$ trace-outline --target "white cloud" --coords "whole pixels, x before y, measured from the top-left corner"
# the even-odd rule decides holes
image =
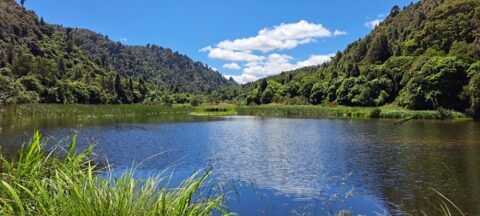
[[[241,67],[236,63],[231,63],[227,64],[224,64],[223,67],[228,69],[237,70],[241,69]]]
[[[211,70],[219,72],[217,71],[219,70],[215,67],[210,67]]]
[[[122,42],[123,43],[128,41],[128,39],[126,38],[122,38],[118,39],[118,42]]]
[[[336,29],[333,34],[334,36],[338,36],[345,35],[348,33],[345,31],[341,31],[337,29]]]
[[[258,79],[257,77],[253,75],[247,74],[244,73],[244,74],[236,76],[237,75],[224,75],[224,77],[228,79],[232,78],[238,83],[242,84],[254,81]]]
[[[259,62],[251,62],[245,65],[244,73],[262,77],[274,75],[284,71],[288,71],[297,69],[303,67],[317,65],[321,64],[329,60],[334,54],[324,55],[312,55],[307,59],[303,61],[299,61],[292,63],[293,57],[285,55],[275,53],[268,56],[267,60]]]
[[[368,28],[369,28],[373,29],[380,24],[383,20],[384,19],[376,18],[378,19],[371,20],[363,24],[367,27]]]
[[[208,52],[208,57],[216,59],[220,59],[230,61],[246,61],[248,62],[253,61],[259,61],[264,59],[264,57],[255,55],[250,52],[240,52],[218,48],[213,48],[209,46],[200,50],[202,52]]]
[[[238,83],[244,83],[254,81],[260,78],[277,74],[281,72],[297,69],[303,67],[322,64],[327,61],[333,56],[332,54],[324,55],[312,55],[307,59],[300,61],[291,56],[279,53],[280,50],[292,49],[303,44],[313,43],[317,39],[345,35],[347,32],[339,30],[330,31],[321,24],[310,23],[306,21],[302,20],[296,23],[282,24],[273,27],[260,30],[256,36],[231,40],[224,40],[215,45],[206,47],[199,51],[208,53],[209,58],[224,60],[231,62],[223,65],[224,68],[239,70],[243,67],[243,74],[239,75],[224,76],[235,79]]]
[[[264,77],[278,74],[284,71],[289,71],[308,66],[320,65],[330,60],[330,58],[334,56],[334,54],[322,55],[311,55],[308,59],[301,61],[297,61],[295,62],[293,57],[286,55],[276,53],[272,53],[263,61],[246,63],[244,66],[243,74],[238,76],[225,76],[229,78],[231,77],[239,83],[245,83],[257,80]]]
[[[277,50],[291,49],[296,47],[299,45],[314,42],[316,38],[322,38],[345,34],[346,32],[338,30],[332,32],[326,28],[321,24],[310,23],[304,20],[302,20],[296,23],[281,24],[272,28],[265,28],[259,31],[257,35],[253,37],[244,38],[233,40],[226,40],[217,44],[216,47],[226,50],[249,52],[254,51],[258,51],[267,52]]]
[[[336,54],[330,54],[326,55],[312,55],[306,60],[298,62],[296,65],[297,68],[305,67],[309,66],[318,65],[322,64],[330,60]]]

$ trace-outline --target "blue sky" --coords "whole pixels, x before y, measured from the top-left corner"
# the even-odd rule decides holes
[[[405,6],[414,0],[340,0],[330,1],[308,0],[135,0],[83,0],[79,1],[67,0],[28,0],[25,6],[44,18],[47,22],[72,27],[86,28],[109,36],[110,39],[130,45],[156,44],[185,54],[195,60],[205,63],[226,75],[232,75],[238,82],[247,82],[261,77],[304,66],[321,63],[338,50],[343,50],[346,45],[370,32],[372,26],[368,24],[382,19],[394,5]]]

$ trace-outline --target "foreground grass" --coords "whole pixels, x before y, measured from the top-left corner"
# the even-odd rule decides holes
[[[17,105],[0,107],[0,112],[13,112],[18,115],[26,114],[49,115],[79,115],[98,116],[113,115],[111,116],[120,115],[150,115],[176,113],[190,113],[195,109],[188,105],[163,106],[153,105],[134,104],[130,105],[93,105],[71,104],[66,105],[62,104],[29,104],[27,105]]]
[[[250,106],[239,106],[235,108],[237,113],[240,115],[253,115],[264,116],[287,117],[316,118],[383,118],[400,119],[413,117],[416,119],[441,119],[445,117],[440,112],[432,110],[426,111],[415,111],[402,108],[385,106],[377,108],[371,107],[358,107],[336,106],[330,106],[320,105],[316,106],[310,105],[284,105],[270,104],[272,105]],[[470,118],[462,113],[452,111],[448,111],[448,115],[453,119],[457,119]]]
[[[167,189],[160,178],[151,178],[143,180],[134,180],[132,172],[125,174],[118,178],[110,177],[104,178],[96,177],[100,170],[88,158],[91,153],[91,147],[85,151],[78,153],[75,149],[75,137],[68,148],[63,152],[58,150],[46,151],[47,143],[41,141],[41,138],[37,131],[30,144],[22,149],[18,158],[12,162],[2,157],[0,167],[0,215],[114,215],[118,216],[137,215],[200,215],[227,214],[222,207],[224,197],[213,190],[204,190],[204,184],[207,174],[201,175],[193,175],[177,188]]]

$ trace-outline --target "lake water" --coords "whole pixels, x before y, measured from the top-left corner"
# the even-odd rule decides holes
[[[17,116],[2,115],[0,119],[0,141],[3,152],[16,152],[20,144],[27,141],[32,133],[36,129],[56,140],[72,134],[78,134],[79,145],[84,147],[91,142],[97,143],[95,151],[100,158],[106,158],[114,167],[115,172],[121,172],[156,154],[160,154],[144,162],[136,173],[141,177],[167,170],[168,175],[173,172],[173,184],[199,170],[213,168],[211,180],[215,182],[227,182],[230,188],[228,205],[231,211],[244,215],[324,215],[344,209],[351,210],[356,214],[373,215],[377,213],[403,214],[397,208],[416,213],[440,202],[439,196],[432,189],[436,189],[447,196],[465,211],[476,215],[480,213],[480,123],[471,121],[412,121],[397,127],[389,120],[337,120],[270,118],[244,116],[232,117],[199,117],[179,115],[140,117],[104,118]]]

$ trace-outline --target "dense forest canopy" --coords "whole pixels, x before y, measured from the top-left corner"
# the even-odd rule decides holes
[[[39,102],[46,103],[87,103],[91,104],[108,103],[138,103],[143,101],[168,103],[181,101],[191,98],[193,94],[203,94],[218,90],[222,87],[236,85],[235,81],[225,79],[220,73],[213,71],[210,67],[171,50],[154,45],[140,46],[127,46],[110,40],[105,36],[87,30],[68,28],[47,23],[33,12],[28,11],[13,0],[0,0],[0,104],[31,103]]]
[[[322,65],[304,68],[284,73],[241,86],[235,86],[221,91],[217,96],[223,99],[237,99],[249,104],[283,103],[288,104],[317,104],[326,103],[353,106],[381,106],[387,104],[393,104],[412,109],[432,109],[443,108],[469,112],[480,117],[480,0],[424,0],[401,9],[395,5],[386,19],[375,28],[369,35],[350,44],[343,52],[339,52],[328,62]]]

